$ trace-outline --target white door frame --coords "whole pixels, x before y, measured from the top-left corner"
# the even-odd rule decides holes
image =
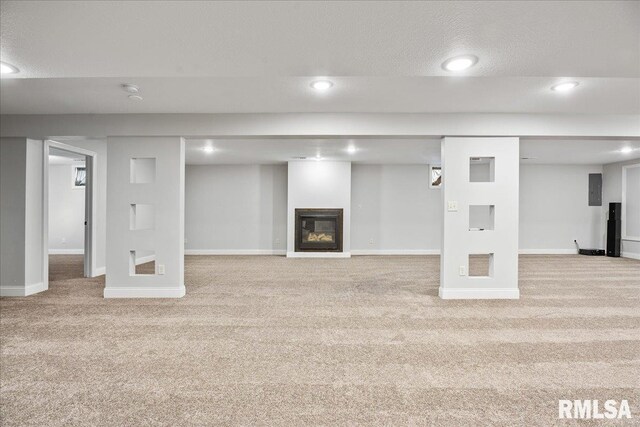
[[[44,140],[43,169],[43,216],[42,220],[43,264],[43,283],[48,290],[49,252],[49,161],[50,148],[55,148],[59,150],[81,155],[86,156],[86,160],[85,213],[84,242],[84,277],[96,277],[96,231],[97,199],[95,190],[97,181],[97,173],[96,169],[97,161],[97,153],[92,151],[51,140]]]
[[[624,165],[622,168],[622,204],[621,206],[622,236],[621,236],[623,240],[640,241],[640,235],[636,236],[629,235],[627,232],[627,211],[626,207],[628,202],[627,187],[627,172],[631,169],[640,168],[640,163],[636,163],[634,164]]]

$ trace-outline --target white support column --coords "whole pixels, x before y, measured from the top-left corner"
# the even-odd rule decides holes
[[[446,137],[442,139],[443,197],[443,236],[442,240],[440,297],[444,299],[519,299],[518,278],[518,228],[519,186],[519,138],[510,137],[482,138],[464,138]],[[482,255],[486,273],[479,276],[470,276],[469,255]],[[476,220],[481,226],[474,224],[473,213],[479,213],[480,219]]]
[[[43,278],[43,222],[43,141],[24,138],[3,138],[0,142],[0,296],[27,296],[47,289],[46,282]]]
[[[104,297],[181,297],[185,295],[184,276],[184,193],[185,173],[184,140],[178,137],[110,137],[107,144],[108,156],[107,169],[107,217],[106,284]],[[154,261],[154,270],[136,274],[136,264]]]

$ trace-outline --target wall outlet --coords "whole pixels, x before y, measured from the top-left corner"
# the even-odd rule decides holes
[[[61,243],[64,244],[66,244],[66,238],[64,237],[61,238]]]
[[[464,266],[460,266],[459,269],[459,275],[462,276],[466,276],[467,272],[466,274],[466,267]]]
[[[276,238],[275,241],[276,244],[279,244],[280,243],[280,239],[278,238]]]
[[[369,239],[369,245],[373,245],[374,243],[374,239]]]
[[[158,274],[160,275],[164,275],[165,273],[165,265],[161,264],[159,264],[158,267]]]
[[[450,212],[454,212],[458,211],[458,202],[456,201],[448,201],[448,205],[447,205],[449,213]]]

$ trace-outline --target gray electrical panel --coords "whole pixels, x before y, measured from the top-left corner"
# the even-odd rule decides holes
[[[589,206],[602,206],[602,173],[596,173],[594,174],[589,174]]]

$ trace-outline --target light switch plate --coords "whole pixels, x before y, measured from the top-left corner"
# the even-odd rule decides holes
[[[159,264],[158,267],[158,274],[160,275],[164,275],[165,273],[165,265],[161,264]]]
[[[459,275],[462,276],[466,276],[466,267],[464,266],[460,266],[459,269]]]
[[[458,202],[456,201],[448,201],[448,211],[453,212],[457,212],[458,210]]]

